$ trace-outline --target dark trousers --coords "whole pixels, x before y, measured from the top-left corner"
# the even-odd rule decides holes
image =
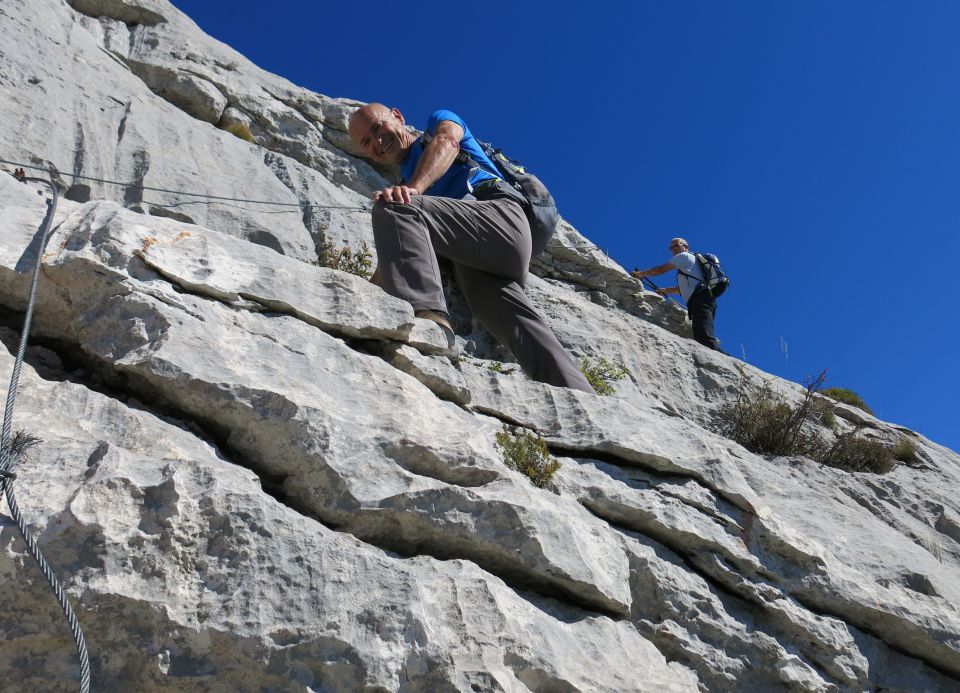
[[[379,202],[374,205],[372,217],[382,288],[392,295],[410,302],[415,310],[424,309],[448,313],[436,256],[442,256],[453,262],[457,280],[472,312],[497,340],[512,352],[525,372],[534,380],[593,393],[592,388],[544,320],[535,310],[523,290],[532,251],[530,228],[523,209],[512,199],[462,200],[429,196],[415,196],[409,204]]]
[[[701,344],[722,353],[726,353],[720,347],[719,341],[714,334],[714,322],[716,311],[716,302],[709,290],[701,285],[694,291],[687,304],[689,317],[692,323],[693,335],[695,340]]]

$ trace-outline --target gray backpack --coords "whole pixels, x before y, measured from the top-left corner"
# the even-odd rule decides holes
[[[525,210],[531,229],[534,256],[543,251],[555,232],[559,217],[557,206],[550,192],[539,178],[526,170],[518,161],[509,158],[499,149],[487,143],[479,142],[484,152],[497,167],[504,180],[522,194],[527,203]],[[499,173],[491,171],[495,176]]]

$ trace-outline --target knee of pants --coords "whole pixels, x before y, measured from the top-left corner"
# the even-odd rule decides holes
[[[390,202],[378,201],[374,203],[371,213],[374,224],[387,222],[391,223],[398,215],[415,216],[419,217],[420,212],[419,199],[413,199],[410,204],[406,204],[398,202]]]
[[[372,222],[375,233],[378,228],[384,228],[387,224],[391,225],[395,224],[395,216],[392,204],[387,204],[381,201],[377,201],[373,206],[371,214]]]
[[[401,203],[386,203],[379,201],[374,204],[371,213],[372,226],[375,246],[381,248],[384,244],[388,247],[403,235],[417,229],[420,224],[420,210],[411,205],[405,205]],[[415,224],[411,225],[411,220],[415,220]]]

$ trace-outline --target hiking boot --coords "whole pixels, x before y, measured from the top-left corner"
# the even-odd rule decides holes
[[[453,329],[451,324],[446,316],[438,312],[430,310],[416,310],[414,313],[415,317],[430,320],[438,324],[452,334]]]
[[[436,349],[435,345],[430,345],[432,351],[438,355],[454,358],[458,357],[460,351],[457,345],[455,335],[451,324],[446,316],[441,313],[430,310],[417,310],[414,314],[416,318],[428,320],[437,324],[443,332],[446,339],[447,346],[445,350],[441,349]]]

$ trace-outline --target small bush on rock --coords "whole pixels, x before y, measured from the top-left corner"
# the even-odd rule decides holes
[[[629,374],[628,370],[621,365],[611,363],[601,356],[595,364],[585,357],[580,364],[580,370],[598,395],[609,395],[614,393],[614,389],[610,383],[621,380]]]
[[[362,242],[359,251],[353,251],[349,245],[337,250],[331,242],[323,241],[318,247],[318,258],[316,264],[320,266],[347,272],[367,279],[372,273],[372,253],[366,242]]]
[[[837,430],[837,420],[832,407],[825,398],[820,398],[817,403],[817,407],[819,418],[819,423],[832,430]]]
[[[255,139],[249,125],[245,123],[238,122],[227,125],[224,129],[228,132],[243,140],[251,143],[255,143]]]
[[[750,387],[741,371],[741,384],[736,399],[723,405],[720,410],[720,422],[716,427],[717,432],[736,441],[752,452],[767,455],[790,456],[804,456],[823,464],[848,471],[883,473],[890,471],[894,465],[892,452],[878,442],[868,440],[858,435],[861,428],[837,435],[832,445],[827,445],[816,431],[816,425],[834,428],[836,421],[829,404],[817,393],[825,380],[825,370],[816,378],[806,383],[804,398],[798,405],[792,405],[780,394],[773,391],[769,381],[758,387]]]
[[[858,408],[872,415],[875,414],[871,409],[857,393],[847,388],[837,387],[823,389],[820,393],[835,400]]]
[[[528,431],[523,431],[514,436],[505,425],[503,430],[496,434],[496,442],[503,454],[505,464],[512,469],[519,471],[528,476],[534,485],[541,488],[550,482],[555,473],[560,468],[561,463],[552,457],[543,438],[538,434],[534,434]]]
[[[488,370],[498,373],[503,374],[511,374],[515,372],[517,368],[506,368],[503,363],[499,361],[496,361],[491,364],[487,366]]]
[[[859,428],[853,431],[839,435],[833,444],[826,451],[814,458],[818,462],[833,467],[853,472],[869,472],[881,474],[891,471],[896,464],[890,450],[878,441],[872,441],[858,436]]]
[[[919,461],[917,454],[917,445],[911,438],[901,437],[891,451],[892,456],[895,460],[903,462],[909,465],[917,464]]]
[[[774,392],[769,381],[758,388],[747,385],[745,375],[741,374],[741,382],[736,399],[723,405],[719,411],[721,422],[718,427],[718,432],[734,440],[753,452],[772,455],[795,455],[812,456],[817,446],[822,445],[819,438],[806,428],[809,424],[820,423],[826,426],[827,413],[833,414],[817,395],[817,391],[826,378],[823,371],[817,378],[807,383],[804,398],[797,406],[790,405],[781,394]]]

